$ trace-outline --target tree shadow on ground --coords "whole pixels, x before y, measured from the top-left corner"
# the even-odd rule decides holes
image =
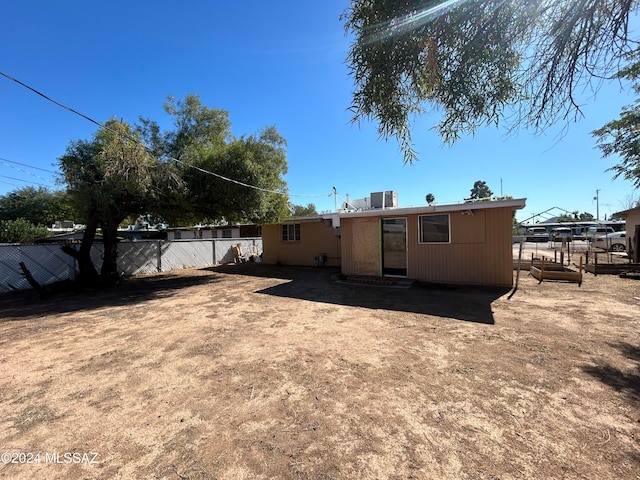
[[[329,268],[276,266],[259,264],[238,264],[210,268],[214,272],[270,278],[277,278],[288,281],[278,285],[258,290],[254,293],[332,304],[380,310],[390,310],[428,315],[485,324],[495,324],[491,305],[495,300],[509,292],[510,288],[488,288],[461,286],[446,286],[427,284],[415,284],[410,288],[396,288],[358,284],[340,283],[336,277],[339,269]]]
[[[617,350],[626,358],[634,362],[634,366],[626,371],[609,364],[587,365],[582,367],[585,372],[607,385],[624,394],[629,398],[635,401],[640,401],[640,347],[624,342],[620,342],[608,345]]]
[[[223,278],[215,274],[189,276],[166,273],[167,274],[128,278],[113,286],[101,288],[84,288],[80,285],[71,282],[59,290],[44,296],[33,290],[25,290],[7,293],[0,295],[0,323],[7,320],[16,320],[53,314],[78,312],[113,306],[124,306],[157,299],[170,297],[178,293],[181,289],[193,286],[219,282]]]

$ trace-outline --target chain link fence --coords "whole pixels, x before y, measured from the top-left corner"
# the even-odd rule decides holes
[[[151,241],[125,242],[118,244],[118,271],[127,276],[160,272],[189,268],[205,267],[235,262],[233,247],[239,246],[244,257],[257,256],[262,252],[262,238],[249,238],[172,241]],[[22,245],[18,244],[0,245],[0,292],[27,289],[31,288],[20,267],[22,261],[36,281],[42,285],[65,280],[75,280],[76,272],[75,260],[61,250],[61,244]],[[99,271],[103,255],[103,244],[94,244],[91,254],[94,265]]]

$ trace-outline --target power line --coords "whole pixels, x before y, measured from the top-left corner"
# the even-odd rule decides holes
[[[57,174],[57,172],[56,172],[38,167],[23,163],[14,161],[1,157],[0,156],[0,161],[6,162],[19,165],[38,170],[43,171],[47,173]]]
[[[50,180],[46,178],[45,178],[27,171],[4,162],[1,158],[0,163],[9,168],[11,168],[17,171],[37,178],[41,180],[48,181]]]
[[[49,184],[50,185],[47,185],[35,182],[23,180],[18,178],[6,176],[4,175],[0,175],[0,177],[18,181],[30,184],[41,186],[49,188],[54,188],[54,186]]]
[[[5,73],[0,70],[0,75],[12,81],[29,90],[48,101],[83,118],[88,121],[100,127],[136,143],[144,148],[155,158],[157,158],[152,149],[136,138],[116,131],[110,128],[104,124],[80,112],[57,101],[36,89]],[[250,188],[268,193],[272,193],[287,196],[312,197],[318,197],[328,195],[326,194],[295,194],[282,192],[280,191],[267,189],[229,178],[224,176],[181,161],[173,157],[169,157],[170,160],[195,169],[203,173],[211,175],[226,181]]]

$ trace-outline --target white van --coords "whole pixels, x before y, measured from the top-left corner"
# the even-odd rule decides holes
[[[606,235],[610,233],[614,233],[616,231],[611,227],[602,226],[598,225],[599,226],[592,226],[588,227],[585,233],[585,239],[591,242],[593,238],[599,236]]]

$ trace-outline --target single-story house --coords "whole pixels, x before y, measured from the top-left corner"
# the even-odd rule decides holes
[[[633,261],[636,263],[640,263],[640,248],[637,248],[640,242],[640,206],[634,208],[615,213],[614,216],[625,220],[625,225],[626,235],[631,246],[631,250],[634,256]]]
[[[448,205],[435,205],[405,208],[398,207],[345,212],[304,219],[291,218],[280,224],[263,226],[263,262],[296,265],[316,265],[319,253],[327,253],[327,265],[339,265],[344,275],[355,275],[404,277],[415,280],[434,283],[498,286],[513,286],[512,224],[514,210],[525,208],[525,199],[471,202]]]

